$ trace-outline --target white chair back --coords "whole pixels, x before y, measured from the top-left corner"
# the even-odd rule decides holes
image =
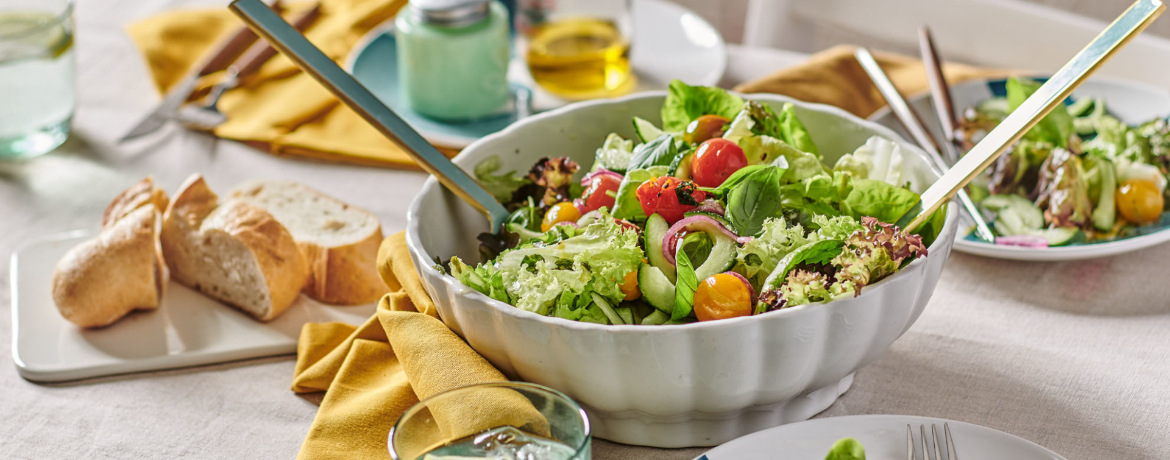
[[[1016,0],[750,0],[744,32],[744,44],[748,46],[772,47],[812,53],[825,45],[814,40],[824,30],[843,30],[907,49],[917,50],[917,30],[920,25],[929,25],[944,59],[982,65],[1033,70],[1046,73],[1054,72],[1105,28],[1108,24],[1064,11]],[[1142,34],[1100,70],[1099,74],[1170,87],[1170,40]]]

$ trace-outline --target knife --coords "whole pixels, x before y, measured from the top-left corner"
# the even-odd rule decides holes
[[[941,61],[930,30],[926,25],[919,28],[920,55],[923,62],[932,98],[933,105],[943,133],[945,141],[942,152],[947,158],[949,164],[956,162],[960,156],[956,141],[955,132],[958,127],[954,113],[954,106],[950,90],[942,70]]]
[[[194,67],[177,83],[172,85],[161,102],[157,105],[130,130],[115,142],[121,143],[153,132],[165,124],[188,98],[201,77],[227,68],[246,50],[259,39],[247,26],[241,25],[234,33],[214,46],[211,54]],[[281,8],[280,0],[273,2],[273,9]]]
[[[928,220],[932,214],[948,201],[973,178],[992,163],[1010,146],[1016,142],[1043,117],[1060,104],[1096,70],[1145,28],[1164,11],[1165,7],[1160,0],[1138,0],[1100,34],[1013,111],[923,193],[918,204],[897,222],[906,231],[912,231]]]

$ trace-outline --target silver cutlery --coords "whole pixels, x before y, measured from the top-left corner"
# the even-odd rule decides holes
[[[936,424],[932,424],[931,429],[933,452],[930,449],[924,424],[920,426],[920,434],[921,456],[916,456],[913,431],[910,425],[907,425],[907,455],[908,460],[958,460],[954,441],[948,424],[944,422],[945,440],[945,449],[941,447],[941,444]],[[946,454],[945,458],[942,453]]]

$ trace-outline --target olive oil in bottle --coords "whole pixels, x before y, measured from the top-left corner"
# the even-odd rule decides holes
[[[566,99],[577,100],[617,96],[631,91],[636,85],[636,79],[632,73],[629,58],[631,31],[630,0],[517,0],[516,30],[520,39],[518,52],[525,56],[532,79],[547,91]]]

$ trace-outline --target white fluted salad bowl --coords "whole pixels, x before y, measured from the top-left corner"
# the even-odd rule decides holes
[[[467,261],[478,261],[476,235],[487,230],[486,219],[430,178],[414,201],[408,215],[407,240],[411,256],[444,322],[506,375],[561,390],[587,409],[595,436],[622,443],[662,447],[711,446],[779,424],[805,420],[826,408],[851,386],[854,372],[875,360],[916,321],[932,295],[954,240],[957,225],[956,206],[949,209],[942,232],[928,249],[929,253],[886,279],[864,288],[860,297],[788,308],[755,316],[680,325],[616,326],[577,322],[527,312],[485,296],[437,270],[434,261],[457,255]],[[606,135],[614,131],[632,139],[631,117],[638,116],[657,123],[665,92],[639,94],[617,99],[579,103],[525,119],[466,148],[453,160],[467,171],[493,154],[502,158],[505,170],[524,172],[541,156],[569,156],[587,169]],[[761,94],[744,97],[780,108],[790,101],[829,165],[876,134],[893,140],[916,154],[903,164],[936,179],[922,151],[897,137],[891,130],[829,106],[799,102],[779,95]]]

